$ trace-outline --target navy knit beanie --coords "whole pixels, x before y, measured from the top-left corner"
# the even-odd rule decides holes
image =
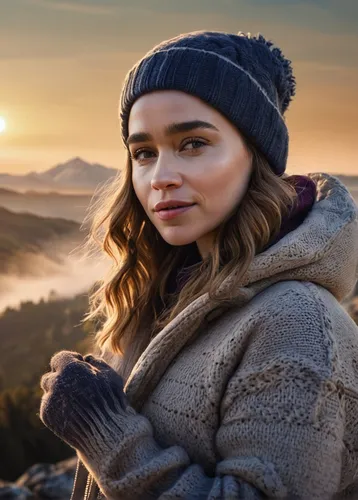
[[[179,90],[198,97],[218,110],[242,132],[267,159],[272,170],[279,176],[283,174],[286,168],[288,152],[288,131],[283,116],[295,92],[296,81],[292,73],[291,61],[285,58],[279,48],[273,46],[273,42],[267,40],[260,34],[253,36],[240,32],[236,35],[227,33],[201,30],[179,35],[157,45],[132,67],[125,78],[120,98],[119,116],[121,121],[121,133],[125,148],[128,135],[128,122],[131,106],[141,95],[156,90]]]

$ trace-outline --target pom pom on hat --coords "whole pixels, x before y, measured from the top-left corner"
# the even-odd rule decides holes
[[[276,57],[278,62],[281,64],[284,71],[285,79],[281,84],[278,89],[278,93],[281,101],[282,113],[286,111],[293,97],[296,93],[296,80],[293,74],[292,61],[288,59],[283,55],[282,50],[278,47],[270,40],[266,39],[263,35],[259,33],[255,36],[251,36],[251,32],[246,35],[251,39],[256,41],[268,47],[272,53]],[[240,36],[246,36],[243,32],[239,31],[238,34]]]

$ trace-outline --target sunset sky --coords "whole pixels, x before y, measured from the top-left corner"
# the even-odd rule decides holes
[[[288,173],[325,171],[333,173],[358,174],[358,0],[313,0],[309,2],[289,0],[99,0],[0,0],[0,116],[6,120],[6,130],[0,134],[0,171],[15,174],[46,170],[77,155],[89,162],[98,162],[110,167],[122,168],[124,157],[117,114],[118,99],[125,74],[133,64],[157,43],[182,33],[203,29],[236,33],[240,30],[254,34],[259,32],[279,46],[287,58],[291,59],[298,88],[286,116],[290,134]]]

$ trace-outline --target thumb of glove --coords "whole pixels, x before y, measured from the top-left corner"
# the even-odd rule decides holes
[[[113,369],[110,365],[100,358],[95,356],[91,354],[88,354],[82,359],[86,362],[97,368],[101,371],[111,372]]]
[[[84,361],[88,363],[92,366],[100,371],[107,379],[111,385],[113,391],[117,396],[120,402],[121,406],[124,410],[129,407],[129,403],[126,397],[124,390],[124,383],[122,377],[108,364],[103,360],[91,354],[89,354],[84,357]]]

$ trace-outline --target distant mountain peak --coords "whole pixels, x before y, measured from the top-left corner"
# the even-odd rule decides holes
[[[82,167],[87,167],[91,165],[92,164],[79,157],[80,156],[75,156],[77,157],[74,157],[65,162],[66,163],[58,164],[67,167],[75,168]]]
[[[98,184],[106,181],[117,173],[116,169],[109,168],[99,164],[91,164],[79,157],[74,157],[64,163],[57,165],[42,173],[43,177],[55,183],[59,186],[68,186],[68,185],[85,188],[95,188]]]
[[[45,171],[39,172],[33,171],[24,175],[16,175],[0,174],[0,187],[3,187],[23,191],[31,190],[44,192],[53,191],[63,192],[64,190],[68,192],[74,191],[79,192],[94,192],[99,185],[105,183],[118,174],[118,169],[107,167],[98,163],[90,163],[78,156],[76,156],[63,163],[58,164]]]

